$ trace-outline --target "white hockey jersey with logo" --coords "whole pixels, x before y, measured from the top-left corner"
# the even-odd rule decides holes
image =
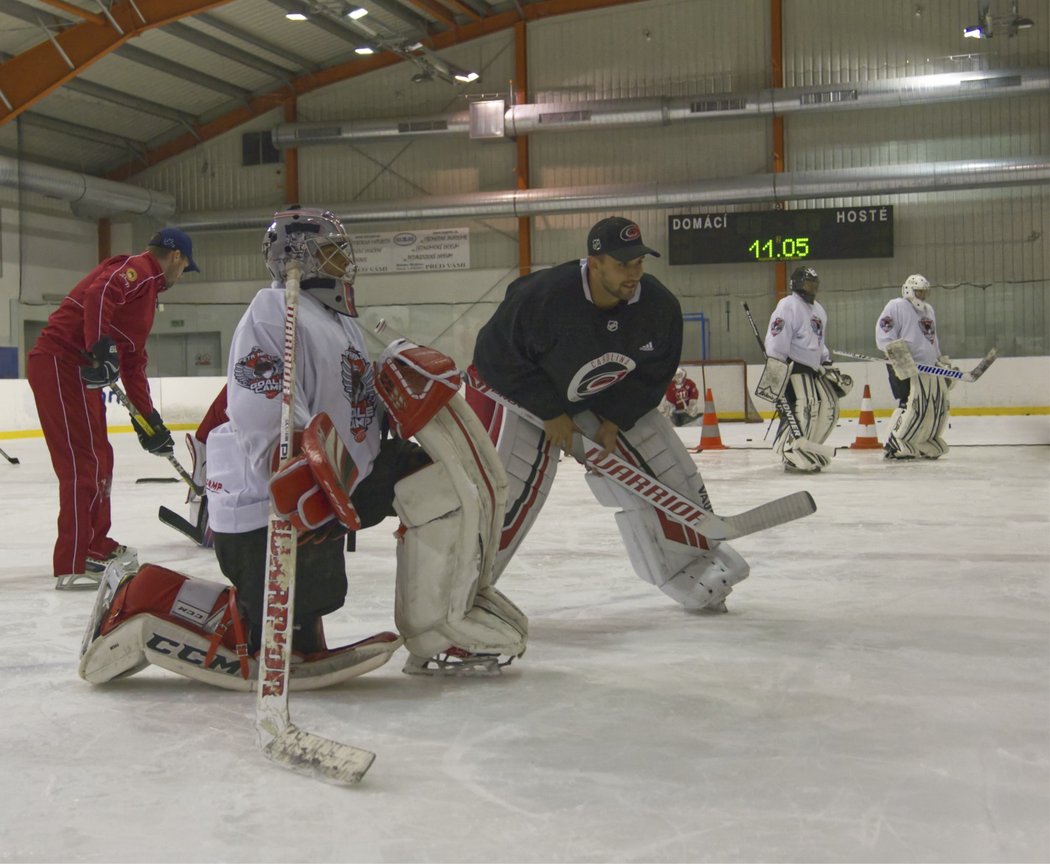
[[[207,441],[207,487],[210,527],[222,533],[240,533],[266,526],[269,515],[269,483],[272,454],[278,439],[281,410],[285,306],[283,285],[276,283],[256,295],[236,328],[230,350],[227,383],[229,421],[212,430]],[[381,407],[375,392],[373,368],[369,360],[363,334],[353,319],[330,310],[305,291],[300,294],[297,324],[294,413],[294,426],[299,431],[320,411],[328,413],[358,469],[357,484],[369,474],[380,445]]]
[[[880,315],[875,330],[876,344],[880,350],[885,350],[886,345],[899,339],[904,339],[914,360],[918,363],[935,364],[941,355],[933,307],[925,302],[923,311],[918,310],[911,302],[901,296],[889,301]]]
[[[832,359],[825,342],[827,314],[819,302],[808,303],[798,294],[793,292],[779,301],[771,316],[765,340],[766,355],[782,361],[790,360],[816,370]]]

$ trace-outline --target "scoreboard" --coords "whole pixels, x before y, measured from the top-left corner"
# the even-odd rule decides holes
[[[846,207],[788,210],[773,210],[676,215],[668,217],[669,261],[670,265],[737,263],[892,257],[894,253],[893,232],[893,205],[870,207]]]

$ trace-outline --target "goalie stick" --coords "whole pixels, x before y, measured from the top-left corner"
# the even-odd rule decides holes
[[[888,363],[892,366],[897,377],[902,380],[914,374],[924,374],[949,378],[970,383],[977,381],[998,358],[997,348],[993,347],[972,370],[966,372],[956,369],[925,364],[917,364],[906,350],[902,352],[893,351],[891,355],[884,358],[853,352],[832,350],[837,355],[870,362]]]
[[[268,530],[262,641],[260,651],[255,723],[260,745],[268,759],[290,770],[338,785],[358,784],[374,760],[375,753],[300,730],[291,720],[288,705],[288,695],[295,596],[297,531],[291,521],[277,516],[271,497]],[[278,450],[281,462],[293,454],[296,325],[300,285],[301,264],[291,259],[286,267],[282,394]]]
[[[800,449],[831,459],[834,455],[834,448],[820,443],[812,442],[805,438],[798,420],[790,404],[782,393],[774,402],[777,411],[787,424],[794,439],[799,442],[805,442],[798,445]],[[747,303],[743,302],[743,308],[763,356],[767,357],[764,344]]]
[[[815,501],[807,491],[796,492],[733,516],[719,516],[705,509],[694,494],[685,494],[667,486],[634,464],[613,453],[602,457],[602,448],[583,432],[574,434],[572,455],[593,470],[640,497],[672,519],[691,528],[703,536],[715,540],[730,540],[801,518],[816,511]],[[517,404],[505,398],[476,376],[470,375],[471,384],[503,407],[542,429],[543,421]],[[576,415],[574,422],[587,422],[582,415]]]
[[[199,546],[205,545],[208,524],[207,507],[202,504],[198,511],[198,521],[195,525],[167,507],[160,506],[158,512],[158,518],[163,523],[185,535]]]
[[[0,455],[2,455],[5,460],[11,464],[20,464],[20,460],[16,457],[12,457],[5,452],[1,447],[0,450]]]
[[[154,432],[153,428],[138,409],[134,406],[121,388],[116,383],[112,383],[107,386],[129,413],[146,436],[151,436]],[[165,457],[184,481],[199,495],[204,493],[203,487],[197,485],[189,474],[172,453],[166,453]]]

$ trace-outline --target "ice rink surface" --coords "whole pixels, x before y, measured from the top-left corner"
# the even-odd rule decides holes
[[[213,689],[154,668],[98,689],[77,678],[77,653],[93,593],[53,591],[49,566],[58,496],[42,439],[7,440],[1,445],[22,464],[0,463],[0,508],[5,539],[0,574],[0,861],[212,862],[999,861],[1050,861],[1050,417],[1022,418],[955,418],[946,437],[954,449],[938,463],[886,464],[878,451],[841,450],[826,473],[812,478],[784,474],[762,442],[765,424],[721,424],[722,439],[734,449],[696,455],[717,512],[731,514],[801,488],[812,492],[819,510],[802,521],[733,541],[752,567],[721,615],[687,613],[631,571],[611,514],[590,498],[580,466],[564,460],[547,507],[499,586],[531,616],[529,651],[498,679],[437,681],[402,675],[403,650],[384,668],[336,689],[291,695],[292,718],[304,729],[373,750],[379,756],[360,787],[343,790],[285,772],[262,758],[253,730],[254,696]],[[115,435],[114,538],[138,547],[140,559],[222,582],[213,557],[156,520],[159,504],[184,512],[182,486],[135,481],[173,475],[167,462],[142,453],[133,434]],[[394,521],[360,534],[345,608],[325,621],[331,645],[393,627]],[[830,443],[847,446],[859,433],[853,420],[837,429]],[[691,445],[700,440],[697,427],[680,431]]]

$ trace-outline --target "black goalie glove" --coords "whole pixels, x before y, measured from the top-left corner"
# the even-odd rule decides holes
[[[170,432],[164,424],[158,412],[154,409],[145,420],[151,431],[148,435],[134,415],[132,419],[132,423],[143,449],[155,455],[164,456],[172,455],[174,448],[174,443]]]
[[[104,336],[95,343],[87,355],[92,362],[92,366],[83,366],[80,370],[80,376],[88,389],[99,389],[115,382],[119,376],[119,359],[116,345],[110,337]]]

